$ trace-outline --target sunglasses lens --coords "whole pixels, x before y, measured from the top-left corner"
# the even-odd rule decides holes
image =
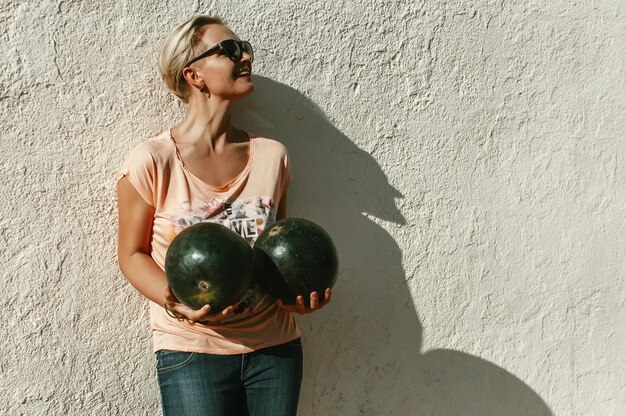
[[[233,40],[227,40],[221,43],[225,55],[229,57],[229,59],[230,59],[236,62],[237,61],[241,58],[241,50],[238,44]]]
[[[239,42],[235,40],[228,40],[222,42],[222,47],[225,53],[229,58],[235,62],[241,61],[244,52],[250,56],[250,60],[253,61],[253,53],[251,44],[247,41]]]

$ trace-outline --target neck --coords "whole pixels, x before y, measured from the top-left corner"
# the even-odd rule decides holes
[[[221,148],[226,144],[233,141],[234,132],[234,128],[231,123],[231,118],[232,102],[223,100],[212,99],[207,99],[204,97],[190,97],[188,114],[182,122],[173,129],[175,139],[177,143],[191,144],[208,151],[213,151]]]

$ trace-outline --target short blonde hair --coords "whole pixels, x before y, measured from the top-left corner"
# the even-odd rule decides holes
[[[201,35],[200,28],[206,25],[213,24],[226,25],[220,17],[204,15],[200,15],[189,19],[178,26],[167,38],[162,46],[158,58],[158,68],[162,78],[168,89],[172,91],[182,102],[187,103],[189,95],[189,88],[187,83],[183,76],[183,70],[187,62],[192,59],[197,52],[198,46],[201,42]]]

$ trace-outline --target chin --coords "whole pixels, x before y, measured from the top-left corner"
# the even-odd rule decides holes
[[[243,87],[241,93],[235,94],[236,98],[243,98],[250,95],[254,93],[256,89],[256,86],[251,82],[250,82],[245,90]]]

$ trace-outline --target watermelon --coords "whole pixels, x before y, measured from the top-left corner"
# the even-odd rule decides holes
[[[282,300],[285,304],[294,305],[298,295],[302,295],[307,306],[310,302],[310,292],[317,291],[320,300],[324,298],[325,288],[332,288],[336,282],[338,270],[338,261],[336,249],[330,236],[322,227],[311,221],[300,218],[287,218],[279,221],[266,228],[257,239],[253,247],[255,277],[271,296]]]
[[[187,227],[174,238],[167,251],[165,261],[165,273],[171,290],[178,300],[192,309],[199,309],[208,303],[211,307],[211,314],[218,313],[241,298],[250,286],[253,272],[253,252],[251,247],[239,234],[220,224],[205,222]]]

